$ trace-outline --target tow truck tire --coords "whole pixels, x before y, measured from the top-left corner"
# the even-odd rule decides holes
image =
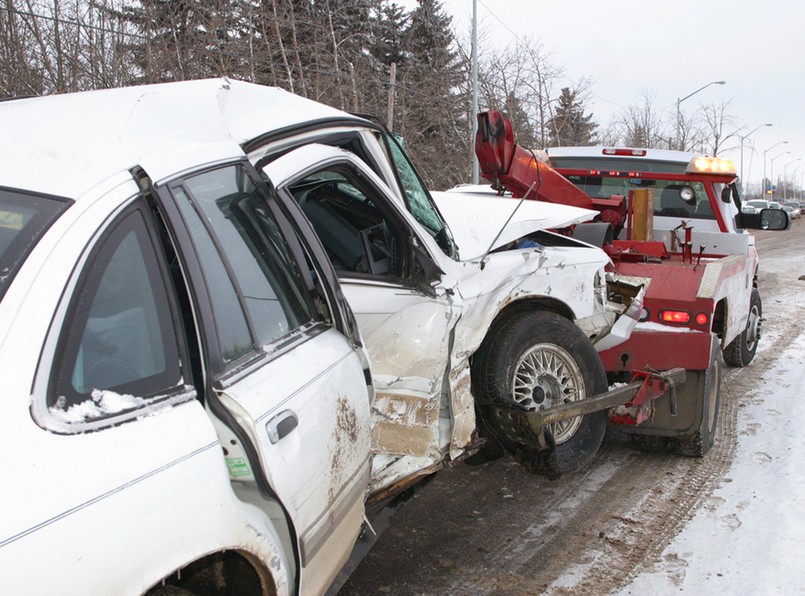
[[[634,434],[628,434],[629,443],[632,448],[647,453],[668,453],[670,450],[670,438],[665,436]]]
[[[604,368],[592,343],[572,322],[560,315],[547,311],[532,311],[514,315],[492,331],[473,362],[473,390],[480,403],[509,405],[513,402],[533,411],[556,404],[585,399],[606,391],[608,387]],[[592,459],[600,447],[607,425],[607,411],[601,411],[557,423],[549,426],[556,450],[529,446],[505,445],[529,471],[552,479],[580,469]]]
[[[686,383],[699,383],[698,377],[703,375],[702,414],[699,428],[692,434],[674,439],[673,444],[675,451],[684,457],[702,458],[713,448],[717,426],[720,403],[720,397],[722,366],[722,360],[719,350],[713,349],[713,359],[709,368],[704,371],[688,371]]]
[[[760,295],[758,289],[753,289],[750,300],[749,316],[747,322],[746,328],[724,349],[724,359],[727,364],[732,367],[743,367],[748,365],[753,359],[755,355],[761,334],[762,314],[762,305]]]

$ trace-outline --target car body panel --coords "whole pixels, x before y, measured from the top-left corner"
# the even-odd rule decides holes
[[[6,571],[2,584],[17,593],[32,592],[140,594],[189,563],[219,551],[232,550],[260,562],[278,594],[323,592],[345,561],[363,523],[364,499],[370,468],[369,406],[372,394],[366,371],[367,356],[351,339],[333,328],[297,341],[294,347],[281,349],[264,365],[240,372],[219,395],[260,451],[259,464],[280,501],[272,505],[257,493],[252,477],[242,473],[250,465],[233,462],[235,435],[201,404],[188,378],[185,391],[168,400],[118,414],[114,408],[105,411],[107,418],[87,418],[79,411],[47,407],[45,402],[61,329],[67,322],[68,306],[89,263],[87,259],[105,240],[104,233],[141,194],[141,187],[127,170],[96,179],[52,225],[27,257],[0,304],[0,371],[9,381],[2,396],[7,430],[4,435],[7,457],[0,458],[0,469],[6,478],[19,478],[19,487],[0,496],[5,513],[0,528],[0,564]],[[231,142],[192,147],[179,159],[152,154],[142,160],[170,179],[170,167],[204,169],[233,157],[245,165],[245,155]],[[294,561],[294,550],[278,526],[285,523],[282,507],[299,531],[300,562]],[[276,416],[291,410],[298,424],[273,443],[270,434],[278,432]],[[140,398],[103,391],[93,411],[107,403],[136,404]],[[21,446],[26,461],[12,455],[11,445]],[[188,320],[199,321],[208,315],[195,311]],[[301,578],[294,577],[301,563]]]
[[[339,273],[340,282],[360,326],[372,360],[377,396],[373,406],[373,450],[384,458],[376,458],[370,492],[374,493],[404,479],[413,469],[428,470],[448,453],[458,459],[471,445],[476,426],[474,404],[470,386],[470,357],[480,346],[495,317],[516,301],[541,299],[566,310],[583,331],[593,339],[607,334],[623,310],[606,310],[606,287],[602,276],[609,259],[602,250],[569,240],[570,246],[531,246],[491,252],[482,259],[456,262],[446,256],[431,237],[394,198],[393,193],[364,162],[342,149],[313,144],[297,148],[266,164],[262,170],[279,191],[292,194],[298,186],[309,186],[317,175],[329,180],[331,171],[352,170],[373,184],[372,202],[395,210],[413,237],[412,242],[421,247],[440,273],[427,291],[389,276],[368,276],[344,270]],[[540,205],[524,205],[515,226],[520,235],[590,218],[592,211],[565,207],[542,209]],[[462,235],[476,240],[475,247],[497,245],[496,230],[483,227],[484,217],[465,217],[457,241],[463,254]],[[480,213],[503,224],[511,214],[514,201],[478,198]],[[437,195],[450,213],[462,197]],[[314,199],[306,193],[299,200],[308,206]],[[506,237],[506,245],[516,238]]]
[[[462,260],[476,260],[488,253],[539,230],[561,228],[592,219],[598,212],[569,206],[498,197],[491,201],[489,196],[482,196],[461,192],[462,188],[458,187],[456,191],[438,192],[431,193],[454,235],[459,248]]]

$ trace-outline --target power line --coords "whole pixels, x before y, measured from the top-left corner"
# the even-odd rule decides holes
[[[148,37],[132,33],[99,26],[89,25],[83,22],[40,14],[27,11],[22,11],[15,8],[9,8],[4,6],[0,6],[0,10],[12,14],[40,19],[60,24],[70,25],[86,29],[100,31],[126,37],[132,37],[148,41]]]

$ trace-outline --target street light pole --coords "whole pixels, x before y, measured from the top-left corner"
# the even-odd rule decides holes
[[[784,165],[783,185],[784,189],[784,200],[787,199],[787,178],[786,171],[788,166],[798,161],[801,161],[801,158],[797,158],[793,160]]]
[[[781,144],[788,144],[788,141],[781,141],[766,149],[763,153],[764,164],[763,173],[763,178],[761,187],[763,196],[765,197],[766,166],[766,155],[768,151]]]
[[[804,186],[805,188],[805,172],[801,172],[803,173],[799,175],[799,199],[801,202],[802,198],[802,190]]]
[[[771,127],[774,123],[766,123],[758,126],[751,131],[747,134],[740,137],[741,141],[740,164],[740,179],[742,187],[744,186],[743,163],[744,147],[744,143],[746,139],[759,129],[763,127]]]
[[[796,174],[801,168],[801,166],[797,166],[799,167],[793,169],[792,174],[792,199],[797,199],[796,184]]]
[[[785,151],[772,158],[770,161],[770,177],[772,178],[771,191],[771,200],[774,201],[774,191],[775,185],[773,182],[773,164],[775,160],[784,155],[792,153],[789,151]]]
[[[681,143],[681,113],[680,104],[701,91],[712,85],[722,85],[726,84],[726,81],[712,81],[693,92],[682,98],[678,98],[676,102],[677,120],[676,134],[677,148],[679,150],[685,150]]]

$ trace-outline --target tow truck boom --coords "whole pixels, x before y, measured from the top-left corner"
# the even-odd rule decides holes
[[[548,165],[540,160],[534,152],[520,146],[516,143],[511,122],[496,110],[478,113],[478,127],[475,148],[482,176],[491,181],[494,189],[499,191],[508,190],[514,198],[531,198],[542,201],[596,210],[601,214],[595,219],[610,224],[616,231],[622,227],[626,219],[626,201],[624,196],[618,195],[608,198],[592,198],[585,193]]]

